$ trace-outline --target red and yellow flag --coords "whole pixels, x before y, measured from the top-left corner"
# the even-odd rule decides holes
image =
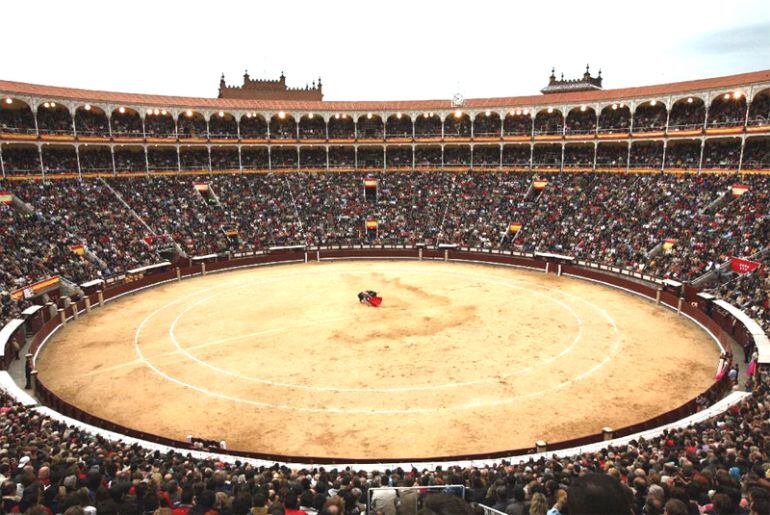
[[[85,255],[85,249],[84,245],[80,244],[75,244],[77,245],[70,245],[70,250],[75,254],[79,256],[81,256]]]
[[[366,223],[366,229],[377,229],[378,227],[378,221],[374,220],[367,220]]]
[[[9,204],[9,205],[12,203],[13,199],[13,195],[8,191],[3,190],[1,191],[0,192],[0,203]]]
[[[365,179],[364,180],[364,186],[367,188],[372,188],[377,187],[378,182],[377,179],[371,178],[367,178]]]
[[[13,300],[18,300],[21,298],[29,298],[53,288],[58,287],[60,280],[59,276],[53,276],[23,288],[14,291],[10,294]]]
[[[195,189],[199,192],[204,192],[208,191],[209,187],[208,183],[202,182],[194,182],[193,185]]]
[[[542,190],[543,189],[547,186],[548,182],[547,180],[535,180],[534,179],[533,184],[534,189],[538,190]]]
[[[672,238],[668,238],[663,240],[663,249],[667,251],[672,249],[678,241],[678,239]]]
[[[515,233],[521,230],[522,226],[522,224],[520,223],[511,223],[509,226],[509,230],[511,233]]]
[[[749,186],[747,185],[735,184],[732,187],[732,195],[736,197],[739,197],[745,193],[749,190]]]

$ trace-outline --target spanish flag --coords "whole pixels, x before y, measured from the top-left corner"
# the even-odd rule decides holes
[[[511,223],[509,226],[509,231],[512,233],[516,233],[521,230],[522,226],[522,224],[520,223]]]
[[[229,237],[235,236],[239,236],[239,232],[237,229],[231,228],[226,228],[224,229],[223,230],[225,235]]]
[[[367,178],[365,179],[364,180],[364,186],[367,188],[373,188],[377,187],[378,182],[377,179],[373,178]]]
[[[749,190],[749,186],[747,185],[735,184],[732,187],[732,195],[735,197],[739,197]]]
[[[195,189],[199,192],[204,192],[208,191],[209,187],[208,183],[202,182],[194,182],[193,185]]]
[[[534,189],[538,190],[542,190],[543,189],[547,186],[548,182],[547,180],[535,180],[534,179],[533,184]]]
[[[366,223],[366,229],[369,230],[376,230],[378,227],[378,221],[374,220],[367,220]]]
[[[84,256],[85,254],[85,249],[84,245],[80,244],[75,244],[77,245],[72,245],[69,247],[71,251],[75,254],[79,256]]]
[[[678,239],[672,238],[668,238],[663,240],[663,249],[667,251],[671,250],[675,245],[678,241]]]
[[[8,191],[3,190],[1,191],[0,192],[0,203],[9,204],[9,205],[12,203],[13,199],[13,195]]]
[[[53,288],[58,287],[60,280],[59,276],[53,276],[23,288],[14,291],[10,294],[13,300],[18,300],[21,298],[29,298]]]

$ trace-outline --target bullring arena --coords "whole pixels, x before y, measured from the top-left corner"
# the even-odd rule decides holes
[[[770,73],[759,2],[744,0],[719,10],[645,3],[646,11],[666,14],[639,19],[637,5],[545,4],[399,5],[341,7],[315,2],[250,6],[140,5],[42,9],[32,23],[6,23],[0,109],[0,513],[196,515],[765,515],[770,513]],[[10,2],[3,11],[8,20],[28,20],[28,4]],[[76,59],[39,64],[52,47]],[[102,26],[113,32],[112,44],[99,45]],[[642,20],[629,39],[627,19]],[[607,63],[583,62],[598,52]]]
[[[692,321],[637,295],[599,284],[533,270],[463,263],[388,261],[315,262],[245,269],[167,283],[120,299],[57,332],[36,358],[41,381],[56,395],[88,413],[137,430],[179,440],[192,436],[226,441],[228,449],[260,453],[335,458],[391,460],[479,454],[531,446],[536,440],[559,441],[645,420],[694,398],[712,384],[720,350],[714,340]],[[386,299],[379,309],[359,304],[354,294],[362,289],[375,289]]]

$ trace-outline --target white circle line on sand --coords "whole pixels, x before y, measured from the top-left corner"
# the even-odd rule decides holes
[[[176,351],[184,355],[193,361],[216,372],[249,381],[279,387],[312,391],[391,393],[418,391],[427,391],[496,382],[509,377],[531,372],[535,367],[525,367],[503,375],[468,381],[428,385],[381,388],[363,388],[304,385],[275,381],[242,374],[216,366],[188,352],[191,347],[182,347],[174,333],[177,323],[185,314],[198,305],[208,301],[221,294],[215,294],[199,300],[184,309],[173,321],[168,332]],[[574,340],[557,354],[539,362],[538,366],[548,364],[568,353],[578,344],[583,334],[583,321],[572,307],[559,300],[540,292],[535,292],[517,285],[473,277],[480,281],[512,288],[525,290],[552,301],[566,310],[574,317],[578,325],[578,330]],[[348,320],[355,317],[334,317],[327,319],[286,327],[265,330],[217,341],[218,343],[279,332],[330,322]],[[207,347],[206,343],[194,347],[198,348]],[[441,273],[434,270],[430,272],[434,275]],[[422,272],[414,272],[423,275],[427,274]],[[458,276],[457,272],[451,275]]]
[[[156,367],[144,357],[138,343],[141,332],[147,322],[158,313],[163,310],[165,306],[158,309],[146,317],[140,324],[135,334],[133,345],[139,359],[157,374],[169,381],[186,388],[214,397],[264,408],[288,410],[302,412],[322,412],[372,414],[388,414],[429,413],[494,406],[512,403],[519,399],[542,395],[585,379],[600,369],[612,360],[619,350],[621,345],[617,325],[605,310],[578,296],[562,292],[566,295],[577,299],[595,309],[609,321],[615,333],[615,341],[611,352],[599,363],[587,371],[563,382],[546,389],[508,397],[491,401],[475,402],[447,407],[396,409],[370,409],[327,407],[319,408],[299,407],[282,404],[275,404],[235,397],[213,391],[183,382],[167,374]],[[168,304],[172,305],[183,299],[179,299]],[[199,289],[209,291],[215,288]]]

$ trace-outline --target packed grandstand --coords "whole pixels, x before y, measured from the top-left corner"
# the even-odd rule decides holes
[[[261,101],[167,97],[98,92],[0,81],[0,257],[1,325],[22,315],[28,307],[56,298],[46,282],[57,277],[78,298],[87,284],[116,285],[160,263],[185,263],[207,257],[238,257],[280,248],[445,248],[524,255],[548,253],[634,275],[656,284],[675,280],[729,302],[769,332],[770,311],[770,71],[658,86],[458,102],[287,102],[279,108]],[[573,503],[601,498],[624,513],[770,513],[770,370],[761,365],[752,377],[732,384],[752,395],[697,425],[574,455],[502,460],[495,464],[381,469],[263,467],[250,462],[186,456],[184,451],[166,453],[106,439],[3,395],[0,470],[4,510],[37,513],[150,513],[170,507],[175,513],[354,514],[370,509],[382,514],[411,513],[417,505],[445,514],[489,509],[507,513],[566,513],[567,491]],[[461,491],[469,504],[456,504],[452,496]],[[746,364],[758,349],[744,345]]]

